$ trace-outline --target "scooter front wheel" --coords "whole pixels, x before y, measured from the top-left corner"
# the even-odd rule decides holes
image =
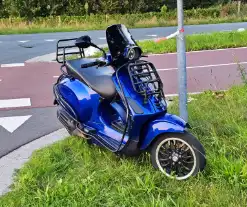
[[[158,169],[167,176],[171,178],[174,178],[178,180],[183,180],[187,179],[192,176],[195,176],[198,172],[204,170],[206,163],[205,155],[205,151],[203,147],[199,141],[194,136],[187,132],[181,134],[164,134],[158,137],[152,145],[151,150],[151,157],[152,165],[157,169]]]

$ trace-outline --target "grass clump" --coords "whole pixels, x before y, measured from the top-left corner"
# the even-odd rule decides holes
[[[201,50],[222,49],[227,48],[246,47],[247,45],[247,31],[243,31],[245,32],[216,32],[208,34],[201,34],[187,35],[186,38],[186,51],[197,51]],[[151,54],[154,53],[163,53],[176,52],[177,48],[176,47],[176,39],[171,39],[163,41],[162,41],[158,44],[151,40],[139,42],[139,44],[145,53]]]
[[[121,159],[105,149],[88,146],[84,140],[72,137],[35,152],[31,160],[19,171],[11,192],[0,198],[0,206],[71,206],[148,206],[169,206],[193,207],[197,206],[226,207],[247,206],[247,108],[247,85],[233,87],[228,92],[214,92],[208,91],[202,94],[193,96],[194,100],[187,104],[190,116],[190,122],[193,128],[192,132],[202,143],[206,149],[207,165],[204,172],[186,181],[177,181],[169,179],[151,167],[149,155],[145,154],[135,159]],[[178,113],[177,100],[168,110],[173,113]]]

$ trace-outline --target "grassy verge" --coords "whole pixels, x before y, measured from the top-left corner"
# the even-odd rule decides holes
[[[217,32],[209,34],[202,34],[188,35],[186,38],[186,51],[193,51],[206,50],[215,49],[230,48],[243,47],[247,46],[247,31],[243,31],[245,32]],[[176,39],[171,39],[167,41],[162,41],[158,44],[153,41],[147,41],[139,42],[139,44],[143,49],[144,52],[149,54],[152,53],[163,53],[176,52]]]
[[[193,207],[197,206],[224,207],[237,207],[247,206],[247,127],[247,86],[239,86],[221,94],[215,94],[209,91],[199,95],[193,96],[195,100],[189,103],[190,121],[193,127],[192,133],[197,136],[206,148],[207,158],[207,166],[205,172],[194,178],[183,182],[168,179],[150,166],[149,155],[144,155],[137,159],[120,159],[113,154],[101,148],[88,146],[84,140],[72,137],[41,150],[35,152],[31,160],[19,171],[13,187],[13,191],[0,198],[0,206],[81,206],[139,206],[168,206]],[[174,113],[178,112],[176,100],[169,110]]]
[[[218,32],[207,34],[200,34],[190,35],[186,36],[186,51],[193,51],[206,50],[215,49],[230,48],[243,47],[247,47],[247,31],[243,31],[245,32]],[[162,41],[158,43],[155,42],[150,40],[146,41],[138,41],[138,45],[140,46],[145,54],[154,54],[165,53],[176,52],[176,39],[171,39],[163,41]],[[97,57],[102,56],[102,52],[98,52],[93,56],[91,57]],[[67,59],[74,59],[78,57],[79,56],[71,56]],[[107,50],[108,52],[108,48],[104,48],[106,52]]]

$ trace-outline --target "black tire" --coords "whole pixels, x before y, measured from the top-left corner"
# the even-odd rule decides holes
[[[94,145],[92,139],[86,139],[87,144],[91,146]]]
[[[174,177],[178,180],[184,180],[196,175],[205,168],[206,162],[205,155],[205,151],[201,143],[194,136],[187,132],[182,134],[172,134],[172,133],[160,135],[154,142],[151,147],[151,161],[154,168],[158,169],[162,172],[168,177]],[[171,174],[175,172],[175,175]],[[175,170],[171,170],[175,168]]]

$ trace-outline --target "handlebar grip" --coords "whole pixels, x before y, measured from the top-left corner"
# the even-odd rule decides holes
[[[106,62],[97,60],[98,61],[94,62],[83,64],[82,63],[81,68],[85,68],[95,66],[102,66],[106,65]]]
[[[99,64],[96,62],[92,62],[90,63],[83,64],[82,63],[81,68],[85,68],[95,66]]]

